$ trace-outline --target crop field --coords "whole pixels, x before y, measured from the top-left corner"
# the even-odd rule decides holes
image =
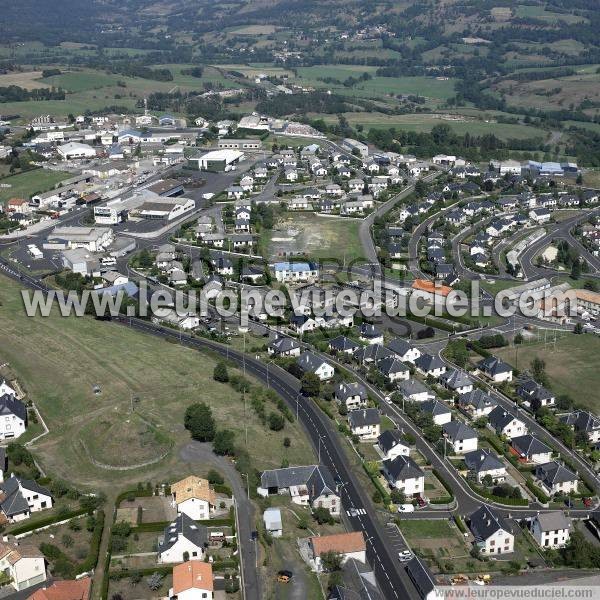
[[[40,81],[49,86],[59,87],[68,92],[74,93],[95,90],[116,85],[119,79],[118,75],[110,75],[97,71],[84,69],[76,71],[68,71],[42,79]]]
[[[586,19],[570,14],[566,14],[549,11],[541,6],[525,5],[518,5],[514,11],[517,18],[533,18],[552,23],[557,22],[572,24],[584,21]]]
[[[18,284],[1,277],[0,282],[0,364],[7,362],[26,392],[28,400],[34,401],[51,432],[35,443],[33,450],[47,471],[77,485],[96,491],[123,487],[135,482],[188,474],[190,468],[179,459],[179,451],[190,439],[182,424],[186,406],[202,400],[211,406],[218,427],[233,429],[238,444],[244,445],[246,425],[248,433],[248,450],[257,468],[276,468],[285,457],[292,464],[305,464],[315,459],[306,439],[296,423],[287,423],[281,432],[272,432],[258,420],[249,403],[246,409],[241,398],[228,384],[215,382],[211,376],[216,362],[211,356],[131,331],[118,325],[85,318],[62,318],[54,311],[49,318],[28,318],[24,313]],[[290,448],[283,448],[283,437],[290,437],[293,441]],[[94,386],[100,386],[100,393],[94,393]],[[155,461],[147,466],[138,466],[149,461]]]
[[[0,87],[17,86],[29,90],[33,89],[46,88],[50,87],[53,84],[46,83],[40,79],[42,75],[42,71],[27,71],[23,72],[11,72],[0,75]]]
[[[13,197],[29,199],[32,195],[52,189],[55,185],[71,176],[71,174],[65,172],[43,169],[36,169],[30,171],[7,177],[0,180],[0,204]]]

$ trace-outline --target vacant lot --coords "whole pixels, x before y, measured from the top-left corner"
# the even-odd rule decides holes
[[[17,284],[2,277],[0,281],[0,364],[7,361],[28,395],[36,403],[51,432],[32,447],[37,457],[48,472],[87,489],[113,491],[141,481],[162,481],[189,474],[187,466],[180,461],[178,449],[190,439],[182,425],[186,406],[202,400],[211,406],[218,426],[233,429],[238,444],[244,444],[246,425],[248,433],[248,449],[258,469],[279,467],[284,457],[292,464],[306,464],[314,459],[305,436],[297,424],[286,423],[282,432],[270,432],[256,417],[249,404],[245,411],[241,397],[229,385],[216,382],[211,378],[216,361],[210,356],[128,330],[123,327],[86,318],[62,318],[55,313],[47,318],[26,318]],[[146,459],[159,459],[162,451],[173,445],[165,458],[146,467],[135,467]],[[101,468],[97,463],[133,467],[127,470]],[[283,437],[291,437],[291,448],[283,449]],[[93,388],[100,385],[101,393],[95,394]]]
[[[5,87],[13,85],[29,90],[50,87],[50,85],[38,80],[42,75],[41,71],[30,71],[26,72],[11,72],[0,75],[0,87]]]
[[[546,370],[552,389],[557,395],[568,394],[578,403],[596,412],[600,411],[600,396],[597,391],[600,387],[600,375],[597,364],[597,358],[600,354],[600,338],[592,334],[578,335],[570,334],[556,340],[556,346],[552,343],[553,339],[549,333],[546,345],[542,333],[541,339],[532,343],[522,345],[518,347],[518,351],[514,348],[506,348],[494,350],[495,354],[521,370],[528,368],[535,357],[543,359],[546,363]]]
[[[4,203],[7,200],[14,197],[28,199],[35,194],[50,190],[59,182],[70,177],[69,173],[58,171],[54,171],[43,169],[37,169],[7,177],[0,180],[0,203]]]
[[[328,258],[347,261],[362,257],[362,252],[358,235],[359,221],[332,217],[320,217],[313,214],[297,213],[287,213],[285,217],[277,223],[276,227],[271,231],[266,233],[269,237],[267,243],[267,254],[270,259],[285,256],[286,252],[292,254],[304,252],[315,259],[324,259]]]

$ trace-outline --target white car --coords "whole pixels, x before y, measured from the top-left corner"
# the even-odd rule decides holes
[[[404,550],[398,553],[398,558],[400,562],[406,562],[412,559],[413,555],[409,550]]]
[[[414,512],[415,508],[413,504],[402,504],[398,506],[398,512]]]
[[[356,517],[357,515],[358,514],[356,509],[354,508],[350,508],[347,512],[347,514],[351,517]]]

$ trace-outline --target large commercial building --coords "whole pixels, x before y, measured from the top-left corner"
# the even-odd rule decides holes
[[[248,150],[256,150],[262,148],[262,141],[259,139],[233,139],[223,138],[218,140],[218,148],[221,149]]]
[[[189,166],[196,169],[214,172],[224,171],[243,160],[244,156],[243,152],[236,150],[227,150],[223,149],[209,152],[200,157],[190,158],[188,161]]]
[[[96,227],[64,226],[57,227],[47,236],[47,240],[44,244],[44,249],[66,249],[83,248],[91,252],[99,252],[104,250],[113,242],[113,233],[110,228]]]

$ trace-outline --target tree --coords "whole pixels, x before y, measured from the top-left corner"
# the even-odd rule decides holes
[[[574,334],[579,335],[583,334],[584,331],[582,323],[578,322],[575,326],[573,332],[574,330]]]
[[[487,487],[491,487],[493,484],[493,479],[491,475],[490,474],[486,474],[483,478],[482,481],[483,485]]]
[[[390,496],[393,503],[398,504],[403,504],[406,500],[406,496],[401,490],[395,489],[393,491],[392,489]]]
[[[324,570],[328,572],[340,571],[342,567],[342,558],[340,554],[334,551],[327,551],[321,554],[321,562]]]
[[[283,446],[287,448],[289,448],[291,445],[291,440],[289,437],[285,437],[283,441]]]
[[[222,475],[217,471],[213,469],[211,469],[208,473],[207,478],[210,484],[215,485],[220,485],[224,484],[224,479]]]
[[[323,507],[319,507],[313,510],[313,517],[320,525],[325,524],[333,524],[334,520],[330,512],[327,508]]]
[[[235,435],[233,431],[225,429],[216,432],[213,443],[213,450],[215,454],[233,456],[235,455],[235,448],[234,444],[235,440]]]
[[[533,378],[540,384],[545,385],[546,380],[546,376],[545,369],[546,365],[544,360],[536,356],[531,362],[531,366],[532,374]]]
[[[514,337],[513,341],[515,345],[519,345],[523,343],[524,339],[524,338],[523,334],[519,332]]]
[[[275,412],[271,412],[268,418],[269,428],[273,431],[279,431],[283,429],[285,425],[284,417],[280,414]]]
[[[570,275],[573,280],[577,280],[580,278],[582,270],[582,266],[580,260],[578,259],[573,262],[571,270],[571,275]]]
[[[146,581],[148,586],[150,590],[155,591],[159,590],[161,588],[164,577],[164,575],[158,572],[154,572]]]
[[[318,376],[313,373],[308,372],[303,375],[301,381],[301,389],[302,393],[306,396],[316,397],[319,396],[321,387],[321,382]]]
[[[215,422],[210,407],[204,403],[196,403],[189,406],[186,410],[184,421],[185,428],[190,432],[193,439],[198,441],[205,442],[213,441],[216,429]]]
[[[213,373],[213,379],[216,381],[225,383],[229,381],[229,376],[226,364],[223,362],[219,362],[215,367]]]

